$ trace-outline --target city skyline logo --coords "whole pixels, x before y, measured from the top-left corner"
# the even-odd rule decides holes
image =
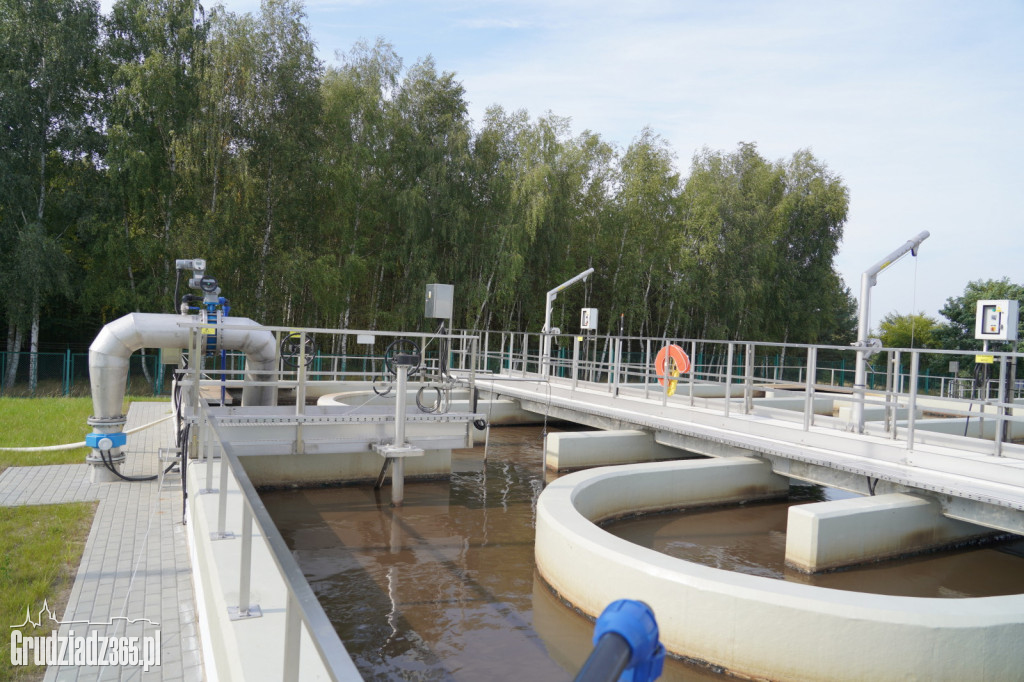
[[[10,625],[10,659],[12,667],[25,665],[71,667],[96,666],[141,666],[144,673],[161,663],[161,634],[159,623],[147,618],[130,618],[123,616],[112,616],[106,621],[78,620],[60,620],[45,599],[34,620],[30,606],[26,606],[25,618],[21,624]],[[152,628],[153,635],[141,636],[116,636],[100,635],[98,630],[107,627],[118,627],[122,622],[126,626],[141,623],[144,629]],[[52,626],[49,635],[24,635],[21,630],[27,628],[44,628],[48,623]],[[75,634],[76,626],[79,631],[85,630],[88,634]],[[63,635],[57,628],[66,631]]]
[[[57,618],[56,613],[48,606],[48,600],[44,599],[43,605],[37,613],[38,620],[32,620],[30,605],[26,606],[25,619],[21,624],[9,625],[9,629],[18,629],[30,627],[42,627],[43,623],[48,621],[58,625],[75,625],[79,624],[86,625],[109,626],[114,625],[114,621],[121,621],[128,625],[144,622],[156,628],[161,624],[146,618],[129,618],[122,616],[112,616],[107,622],[86,620],[61,620]],[[47,615],[44,621],[44,614]]]

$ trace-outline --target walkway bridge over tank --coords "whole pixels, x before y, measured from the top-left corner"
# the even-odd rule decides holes
[[[657,443],[713,457],[753,456],[766,459],[778,474],[866,495],[894,492],[919,492],[936,500],[946,516],[1013,533],[1024,533],[1024,426],[1013,414],[1015,385],[1008,380],[1016,357],[1012,353],[996,354],[994,365],[1002,376],[987,381],[926,375],[919,367],[947,362],[965,353],[887,350],[877,354],[873,366],[880,369],[861,398],[852,388],[852,349],[826,346],[784,346],[735,342],[676,341],[693,359],[690,370],[677,377],[674,394],[650,360],[667,341],[658,339],[571,339],[561,354],[544,361],[541,341],[526,335],[502,335],[499,351],[488,354],[493,372],[475,377],[481,391],[517,400],[525,410],[554,419],[563,419],[601,429],[640,429],[650,432]],[[860,429],[854,421],[856,400],[863,400],[866,422]],[[823,363],[816,359],[828,354],[834,359]]]

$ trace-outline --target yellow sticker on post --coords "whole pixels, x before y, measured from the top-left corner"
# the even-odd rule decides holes
[[[994,364],[994,355],[976,355],[975,362],[979,364]]]

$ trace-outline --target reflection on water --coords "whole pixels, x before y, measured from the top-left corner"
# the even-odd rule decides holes
[[[590,653],[593,624],[561,603],[535,575],[533,553],[535,509],[545,479],[541,428],[511,427],[492,430],[487,463],[482,462],[483,448],[454,453],[452,482],[406,482],[404,507],[391,509],[389,487],[375,492],[369,486],[265,492],[261,496],[363,676],[372,680],[571,680]],[[692,681],[719,679],[703,670],[669,660],[662,681]]]
[[[535,575],[533,550],[535,505],[545,482],[541,428],[511,427],[491,430],[488,462],[483,462],[483,448],[454,453],[452,481],[407,482],[404,507],[391,509],[389,487],[376,492],[369,486],[265,492],[262,498],[364,677],[371,680],[571,680],[590,652],[593,624],[560,602]],[[709,565],[771,577],[811,581],[784,568],[786,510],[793,501],[680,514],[661,514],[614,523],[609,530],[638,544]],[[992,594],[1024,593],[1024,559],[1005,551],[984,550],[814,577],[813,584],[873,592],[930,596],[974,596],[983,588]],[[690,682],[720,678],[705,669],[667,660],[662,680]],[[804,486],[793,491],[800,502],[834,498],[837,492]]]

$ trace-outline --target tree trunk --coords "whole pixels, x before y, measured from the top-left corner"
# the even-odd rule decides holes
[[[23,331],[21,325],[11,323],[9,326],[7,350],[8,352],[8,362],[6,375],[4,381],[5,388],[9,388],[13,387],[17,372],[20,358],[20,350],[22,341]]]
[[[30,337],[29,378],[29,385],[30,395],[34,396],[38,382],[38,348],[39,326],[39,306],[38,297],[33,301]]]
[[[272,170],[268,170],[265,186],[265,222],[264,231],[261,248],[260,267],[260,271],[257,287],[258,300],[263,301],[265,298],[265,287],[266,263],[269,252],[273,222],[273,209],[271,196],[272,178]],[[262,307],[261,313],[265,314],[267,309],[265,303]]]

